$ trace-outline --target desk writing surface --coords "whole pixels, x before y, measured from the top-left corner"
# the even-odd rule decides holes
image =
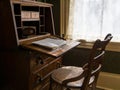
[[[41,52],[47,54],[51,56],[57,57],[63,54],[73,48],[80,44],[80,42],[70,40],[70,41],[67,42],[67,44],[57,49],[53,50],[47,50],[43,48],[36,46],[32,44],[24,45],[22,45],[22,47],[27,49],[36,51]]]

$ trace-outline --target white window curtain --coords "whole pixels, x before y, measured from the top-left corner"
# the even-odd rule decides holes
[[[114,36],[113,37],[112,41],[115,42],[120,42],[120,0],[70,0],[70,6],[69,17],[69,21],[67,33],[67,38],[69,38],[75,40],[80,39],[84,39],[88,41],[93,41],[97,39],[98,38],[103,39],[106,35],[106,34],[110,33]]]

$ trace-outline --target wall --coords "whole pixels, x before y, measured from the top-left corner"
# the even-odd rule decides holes
[[[55,28],[56,35],[60,35],[60,0],[46,0],[47,3],[49,3],[53,4],[53,16],[54,20]]]
[[[89,49],[81,48],[74,48],[74,49],[65,54],[63,58],[63,64],[66,65],[70,65],[81,66],[87,61],[90,51]],[[118,52],[106,51],[106,52],[103,65],[102,70],[102,71],[107,72],[113,73],[120,74],[120,52]]]
[[[120,74],[116,74],[105,72],[100,72],[100,73],[97,83],[97,87],[101,88],[105,90],[120,90],[120,84],[119,86],[120,82]]]

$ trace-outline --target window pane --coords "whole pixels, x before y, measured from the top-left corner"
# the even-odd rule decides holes
[[[105,0],[104,3],[104,8],[103,23],[103,27],[102,36],[106,35],[108,33],[112,33],[113,35],[113,39],[111,40],[116,41],[120,41],[120,0]]]
[[[78,39],[80,38],[82,39],[93,40],[99,37],[101,33],[101,18],[102,12],[101,14],[102,10],[102,0],[82,0],[78,1],[80,0],[75,0],[75,5],[74,12],[75,10],[74,19],[74,30],[73,35],[74,33],[73,37],[74,39]]]
[[[71,0],[72,2],[72,3],[70,3],[71,8],[70,9],[70,20],[69,25],[70,33],[69,33],[72,39],[81,39],[92,40],[96,40],[98,38],[103,39],[108,33],[112,33],[113,37],[112,41],[116,41],[119,42],[120,40],[120,9],[119,11],[120,5],[120,0],[77,0]],[[74,1],[74,4],[72,8],[73,1]],[[72,12],[71,10],[72,9]]]

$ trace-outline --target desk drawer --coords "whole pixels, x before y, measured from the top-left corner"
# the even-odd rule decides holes
[[[42,71],[41,75],[41,79],[43,79],[55,69],[59,67],[61,63],[61,59],[59,58],[57,59],[52,61],[47,65],[45,65],[47,66],[40,71]]]
[[[53,60],[54,60],[54,58],[41,53],[35,53],[37,52],[31,54],[31,56],[30,67],[31,71],[35,71],[35,70],[40,68],[44,66],[46,64],[47,64]]]
[[[41,67],[42,69],[41,68],[38,72],[38,70],[33,72],[32,79],[33,84],[37,84],[41,82],[50,75],[53,70],[57,68],[61,65],[61,58],[59,58],[52,60],[52,61],[45,65],[46,66]]]
[[[51,78],[48,77],[45,79],[33,88],[33,90],[49,90],[49,86],[50,84],[49,79]]]

